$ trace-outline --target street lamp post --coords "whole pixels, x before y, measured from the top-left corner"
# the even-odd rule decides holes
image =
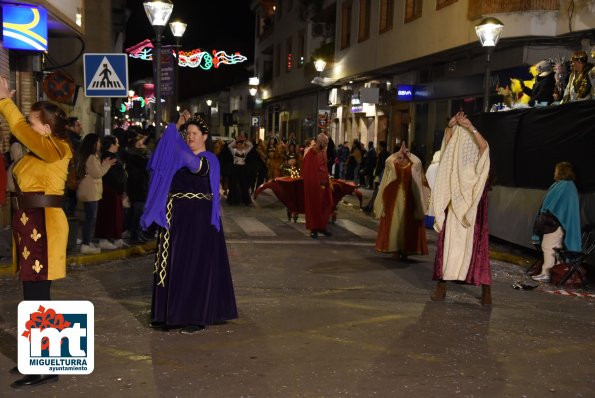
[[[318,134],[318,113],[319,101],[320,87],[317,91],[315,109],[315,119],[314,117],[315,126],[314,135],[317,136]],[[314,62],[314,66],[317,72],[318,77],[320,78],[321,74],[324,70],[326,66],[326,62],[321,59],[319,59]],[[320,85],[322,88],[322,81],[320,81]]]
[[[211,112],[212,100],[207,98],[206,103],[208,107],[208,111],[207,124],[210,130],[213,130],[211,124]]]
[[[169,23],[169,25],[176,42],[176,62],[175,85],[175,90],[173,110],[178,105],[179,95],[179,65],[180,43],[181,39],[186,29],[187,24],[180,21],[176,21]]]
[[[161,128],[161,87],[160,83],[161,73],[161,37],[163,30],[169,19],[173,10],[173,3],[169,0],[146,0],[143,4],[146,13],[149,20],[155,31],[156,37],[155,59],[156,65],[154,81],[155,81],[155,141],[159,140]]]
[[[482,20],[479,24],[475,26],[476,34],[482,46],[487,48],[487,55],[485,71],[484,92],[483,107],[483,111],[488,113],[489,107],[490,70],[490,57],[493,50],[497,44],[503,29],[503,23],[495,18],[489,17]]]

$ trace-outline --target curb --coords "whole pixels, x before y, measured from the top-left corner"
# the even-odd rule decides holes
[[[143,255],[156,250],[156,241],[152,241],[142,245],[137,245],[126,248],[106,251],[96,254],[72,254],[68,256],[66,261],[68,266],[77,266],[97,264],[130,257]],[[527,268],[533,263],[533,259],[499,251],[489,250],[490,259],[515,264]],[[11,263],[0,263],[0,277],[5,276],[13,275]]]
[[[97,264],[129,257],[144,255],[148,253],[156,250],[156,241],[152,241],[141,245],[136,245],[125,248],[106,251],[96,254],[86,254],[72,253],[66,257],[66,261],[67,267]],[[14,275],[12,268],[12,263],[0,263],[0,277]]]

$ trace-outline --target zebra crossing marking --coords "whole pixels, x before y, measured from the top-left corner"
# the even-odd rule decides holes
[[[257,237],[274,237],[278,235],[263,223],[259,221],[254,217],[235,217],[233,220],[247,235]]]
[[[365,227],[350,220],[344,219],[336,219],[335,224],[364,239],[376,239],[377,233],[376,231],[369,228]]]

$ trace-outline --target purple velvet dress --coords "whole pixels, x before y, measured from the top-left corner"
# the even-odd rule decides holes
[[[213,201],[209,199],[211,192],[209,177],[209,162],[205,157],[197,174],[193,173],[186,168],[182,168],[175,173],[170,186],[168,202],[168,217],[170,226],[169,233],[164,229],[160,230],[153,294],[151,317],[153,321],[162,322],[170,326],[203,325],[211,325],[238,317],[235,298],[223,228],[218,231],[211,223],[211,210]]]
[[[492,280],[489,253],[488,203],[488,195],[489,187],[487,182],[478,205],[476,219],[474,227],[473,246],[469,269],[466,278],[463,283],[475,285],[491,285]],[[442,280],[443,274],[443,255],[444,235],[445,227],[443,227],[439,235],[437,243],[437,249],[434,267],[433,280]],[[446,213],[445,226],[448,221],[448,215]]]

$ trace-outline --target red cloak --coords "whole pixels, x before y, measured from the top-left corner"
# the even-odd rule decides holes
[[[307,151],[303,161],[302,174],[304,185],[304,196],[306,227],[309,230],[326,230],[329,219],[332,212],[332,194],[328,174],[326,151],[319,152],[317,147]]]

